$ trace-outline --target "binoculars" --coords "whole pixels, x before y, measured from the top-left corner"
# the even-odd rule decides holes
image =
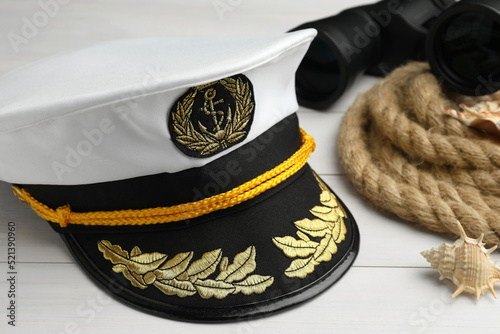
[[[293,30],[308,28],[315,28],[318,32],[296,73],[296,88],[299,104],[314,109],[325,109],[332,105],[354,82],[363,73],[382,76],[409,60],[428,61],[434,74],[450,89],[466,95],[476,96],[490,94],[500,89],[500,0],[494,0],[389,0],[384,0],[375,4],[348,9],[335,16],[303,24]]]

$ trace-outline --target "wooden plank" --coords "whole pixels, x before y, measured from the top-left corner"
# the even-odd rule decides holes
[[[146,329],[152,332],[168,330],[169,333],[198,333],[201,329],[205,333],[266,333],[281,334],[310,332],[315,333],[418,333],[422,332],[439,333],[489,333],[498,332],[499,319],[495,314],[498,303],[489,293],[478,302],[470,295],[462,295],[453,300],[449,297],[455,289],[448,281],[439,281],[437,273],[430,269],[396,268],[352,268],[340,281],[313,300],[284,312],[258,320],[243,321],[239,323],[203,325],[167,320],[148,315],[125,306],[104,294],[73,264],[24,264],[19,267],[18,296],[18,329],[25,333],[68,333],[81,331],[81,333],[142,333]],[[3,319],[0,323],[0,330],[10,329]],[[7,291],[6,281],[0,282],[0,291]],[[6,295],[2,293],[2,306]]]
[[[120,38],[155,37],[232,37],[278,34],[287,31],[305,22],[321,18],[338,12],[347,6],[339,2],[324,0],[317,0],[305,2],[298,0],[275,0],[271,3],[266,0],[240,1],[217,0],[189,2],[182,0],[143,0],[139,2],[135,0],[82,1],[62,1],[45,22],[41,20],[32,30],[22,27],[26,25],[24,19],[34,24],[33,17],[49,12],[40,6],[39,1],[2,0],[0,4],[0,30],[5,38],[0,38],[0,53],[2,57],[0,64],[0,74],[25,64],[56,53],[83,47],[107,40]],[[8,37],[9,32],[18,35],[23,43],[11,43]],[[366,3],[366,0],[351,0],[349,6]]]

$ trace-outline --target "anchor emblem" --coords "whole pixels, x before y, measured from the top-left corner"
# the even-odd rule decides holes
[[[248,134],[252,122],[255,105],[252,85],[249,79],[240,74],[213,82],[192,87],[177,100],[169,117],[169,128],[175,145],[183,152],[189,156],[201,158],[211,156],[223,150],[244,140]]]
[[[217,92],[214,88],[208,88],[204,94],[204,100],[203,107],[199,109],[206,114],[205,115],[212,117],[214,123],[214,127],[213,132],[215,133],[221,130],[221,126],[224,122],[225,112],[220,110],[215,110],[215,107],[217,104],[224,103],[224,99],[220,99],[214,102]],[[228,112],[230,116],[230,106],[228,106]],[[230,121],[230,119],[227,120]]]

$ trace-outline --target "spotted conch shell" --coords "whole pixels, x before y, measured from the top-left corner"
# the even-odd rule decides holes
[[[436,269],[440,274],[440,280],[446,278],[452,281],[457,287],[456,291],[452,294],[452,299],[464,291],[475,295],[477,300],[488,287],[495,298],[498,298],[493,287],[496,282],[500,281],[500,270],[492,261],[489,256],[497,247],[497,245],[487,250],[482,242],[483,234],[477,239],[473,239],[468,237],[460,224],[458,223],[460,229],[461,237],[452,244],[443,243],[439,247],[420,252],[430,264],[432,268]]]
[[[496,100],[481,102],[471,107],[460,103],[461,112],[453,109],[446,109],[445,113],[459,120],[467,126],[481,129],[493,135],[500,136],[500,99]]]

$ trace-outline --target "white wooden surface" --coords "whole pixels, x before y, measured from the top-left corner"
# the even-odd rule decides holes
[[[453,300],[449,297],[454,290],[452,283],[439,281],[437,273],[431,269],[419,253],[440,243],[454,241],[449,236],[436,234],[378,210],[358,195],[344,174],[337,157],[336,137],[342,116],[357,95],[370,87],[377,79],[365,77],[329,111],[322,113],[301,108],[299,115],[302,126],[316,138],[317,149],[309,161],[341,197],[355,216],[361,231],[361,249],[354,266],[339,282],[315,299],[291,310],[262,319],[228,324],[201,325],[162,319],[133,310],[113,300],[94,286],[74,262],[62,242],[46,223],[13,197],[8,184],[0,182],[0,333],[141,333],[145,332],[188,333],[375,333],[498,333],[500,328],[500,303],[489,294],[477,301],[469,295],[462,295]],[[296,0],[201,0],[197,1],[137,0],[96,1],[59,0],[62,4],[50,7],[51,14],[44,23],[42,3],[54,4],[56,0],[0,0],[0,74],[45,56],[115,38],[162,36],[242,36],[280,33],[307,21],[334,14],[349,6],[365,3],[359,0],[351,0],[348,5],[329,0],[302,1]],[[7,224],[10,220],[17,223],[17,324],[15,328],[7,325]],[[38,19],[39,27],[31,31],[17,50],[9,41],[9,32],[23,37],[23,26]],[[500,259],[499,253],[493,255],[496,260]]]

